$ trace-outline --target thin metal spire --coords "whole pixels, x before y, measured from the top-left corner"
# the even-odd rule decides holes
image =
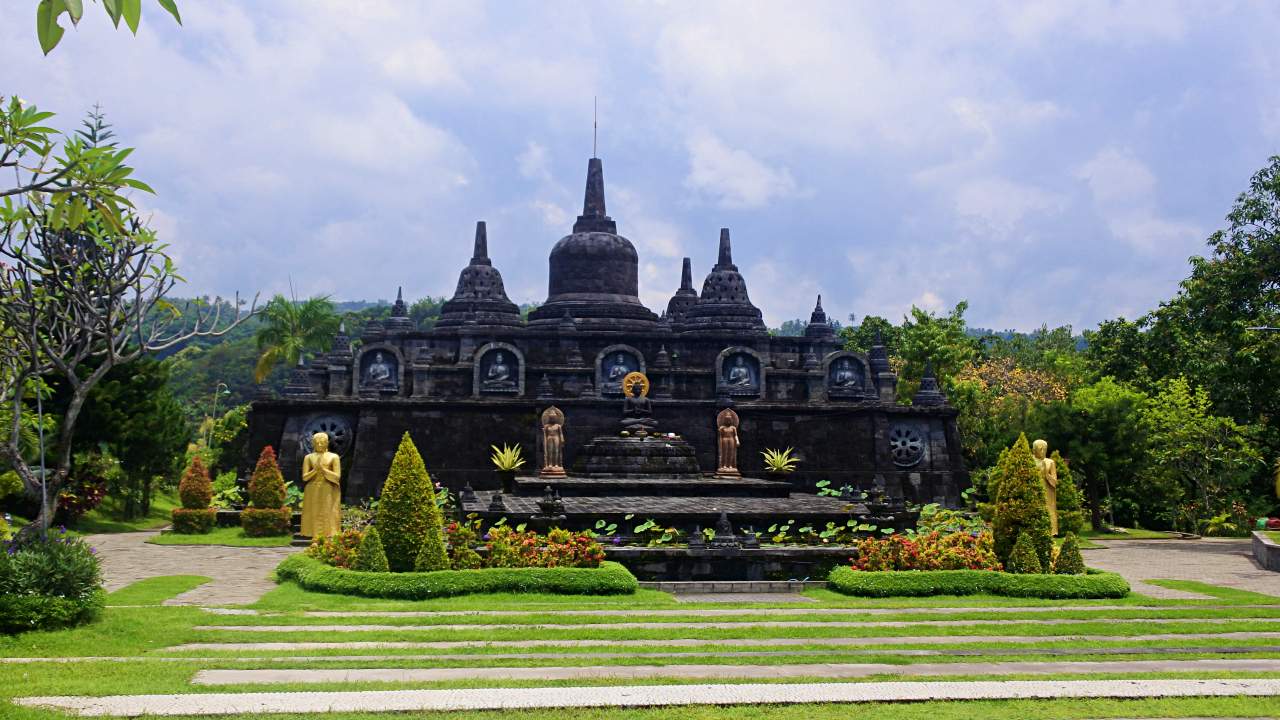
[[[592,157],[597,157],[598,153],[597,147],[598,133],[598,97],[593,95],[593,150]]]

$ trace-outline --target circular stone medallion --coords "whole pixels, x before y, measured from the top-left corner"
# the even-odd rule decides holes
[[[916,465],[923,459],[924,451],[924,445],[923,440],[919,432],[913,428],[903,425],[897,425],[890,430],[889,442],[893,458],[894,464],[900,467],[910,467]]]

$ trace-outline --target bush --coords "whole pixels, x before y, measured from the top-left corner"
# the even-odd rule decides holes
[[[1029,534],[1025,532],[1020,534],[1006,565],[1007,572],[1018,574],[1040,574],[1046,571],[1050,565],[1041,563]]]
[[[852,569],[866,571],[909,570],[948,570],[971,569],[1001,570],[1001,565],[993,553],[991,533],[941,533],[936,531],[912,538],[898,535],[881,538],[869,537],[858,542],[857,556],[852,562]]]
[[[1085,573],[1086,569],[1077,538],[1074,533],[1067,533],[1055,560],[1053,570],[1054,574],[1063,574],[1076,575]]]
[[[1027,533],[1035,551],[1041,568],[1049,567],[1052,560],[1053,542],[1050,533],[1050,522],[1045,500],[1043,484],[1026,437],[1022,433],[1008,453],[1004,454],[992,478],[998,489],[993,524],[994,546],[996,555],[1007,568],[1010,564],[1010,558],[1020,534]]]
[[[838,567],[828,577],[829,589],[848,595],[868,597],[908,597],[988,594],[1014,597],[1059,599],[1122,598],[1129,593],[1129,585],[1117,574],[1092,571],[1085,575],[1020,575],[1000,572],[967,570],[862,572],[846,567]]]
[[[54,522],[74,526],[83,515],[98,507],[106,496],[109,484],[116,482],[124,476],[119,461],[109,454],[95,452],[75,454],[73,471],[70,480],[58,494],[58,504]]]
[[[250,507],[241,511],[241,524],[247,537],[270,537],[292,534],[292,512],[288,507],[272,508],[254,508]]]
[[[639,584],[632,574],[616,562],[603,562],[599,568],[516,568],[400,573],[365,573],[331,567],[304,555],[292,555],[277,567],[276,574],[279,581],[293,580],[306,590],[372,597],[414,600],[478,593],[520,592],[580,595],[614,595],[634,593]]]
[[[353,570],[364,572],[389,572],[388,561],[376,527],[370,527],[365,534],[358,547],[352,566]]]
[[[68,536],[65,532],[52,532],[47,540],[36,540],[19,545],[10,541],[0,553],[0,631],[10,633],[26,630],[69,625],[90,620],[103,604],[100,567],[95,551],[82,540]]]
[[[407,432],[405,432],[393,461],[380,497],[376,524],[381,530],[383,543],[391,570],[398,572],[410,571],[419,565],[419,556],[425,554],[421,564],[424,568],[447,569],[449,565],[443,538],[443,524],[440,511],[436,504],[432,483],[421,457]]]
[[[238,484],[236,472],[232,470],[220,473],[214,479],[212,485],[213,496],[211,505],[228,509],[241,506],[244,499]]]
[[[363,531],[356,529],[347,529],[338,534],[316,538],[306,550],[304,554],[331,566],[347,569],[351,568],[354,564],[356,553],[363,539]]]
[[[1061,456],[1059,452],[1055,450],[1051,456],[1057,467],[1058,476],[1057,497],[1058,526],[1059,532],[1065,536],[1072,533],[1079,534],[1085,528],[1086,516],[1083,506],[1083,499],[1081,491],[1075,483],[1068,464]]]
[[[212,508],[202,509],[175,508],[171,514],[173,532],[180,534],[206,534],[212,531],[216,520],[217,510]]]
[[[273,450],[271,446],[264,446],[250,479],[248,486],[248,493],[251,506],[259,508],[279,508],[285,505],[287,496],[285,484]]]
[[[208,472],[199,456],[194,456],[185,471],[179,483],[179,495],[183,508],[190,509],[206,509],[210,507],[213,495],[212,484]]]
[[[448,550],[451,569],[457,570],[476,569],[484,566],[484,559],[472,548],[478,538],[475,530],[470,523],[460,523],[455,521],[448,524],[445,528],[445,533],[448,544]]]
[[[20,493],[23,489],[23,485],[21,479],[16,471],[9,470],[0,474],[0,500],[12,495]]]

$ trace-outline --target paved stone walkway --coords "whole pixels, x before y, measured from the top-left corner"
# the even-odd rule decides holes
[[[191,683],[196,685],[304,684],[385,682],[411,683],[472,680],[493,681],[525,680],[552,681],[606,678],[646,679],[668,677],[685,679],[862,678],[880,675],[912,676],[1039,675],[1055,675],[1077,673],[1206,672],[1247,672],[1267,674],[1280,673],[1280,659],[1230,659],[1158,660],[928,663],[902,664],[866,663],[825,663],[760,665],[704,664],[508,667],[297,669],[211,669],[198,671]]]
[[[167,601],[168,605],[219,605],[252,603],[276,586],[271,576],[273,570],[284,558],[300,549],[287,547],[273,548],[241,548],[221,546],[165,546],[146,544],[146,540],[157,535],[155,531],[145,532],[91,535],[86,541],[100,553],[106,590],[112,591],[146,578],[169,575],[198,575],[210,577],[212,581]]]
[[[1280,596],[1280,574],[1262,569],[1252,558],[1249,539],[1222,538],[1195,540],[1112,540],[1094,541],[1106,547],[1082,551],[1088,566],[1119,573],[1128,580],[1135,592],[1161,598],[1196,598],[1201,596],[1151,585],[1142,581],[1149,579],[1174,579],[1189,580],[1266,594]]]
[[[537,615],[542,616],[624,617],[639,615],[659,617],[777,616],[904,615],[928,615],[1042,613],[1059,613],[1065,609],[1060,605],[1038,606],[968,607],[964,606],[880,608],[736,608],[630,609],[534,610],[344,611],[308,611],[301,614],[307,617],[384,617],[391,618],[477,616],[492,617]],[[1071,606],[1067,608],[1072,612],[1095,613],[1122,611],[1147,612],[1186,609],[1186,606],[1136,605],[1108,605]],[[1234,605],[1203,604],[1192,606],[1195,610],[1252,609],[1280,609],[1280,604]],[[262,615],[256,611],[248,610],[243,614]]]
[[[346,692],[224,693],[88,697],[35,697],[14,699],[19,705],[68,710],[83,715],[212,715],[331,712],[492,710],[531,708],[604,707],[636,707],[696,705],[892,702],[940,700],[1014,699],[1280,696],[1280,679],[1175,680],[1126,680],[923,682],[661,685],[592,687],[504,688]]]

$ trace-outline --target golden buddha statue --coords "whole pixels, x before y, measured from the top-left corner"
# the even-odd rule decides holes
[[[1042,439],[1038,439],[1033,442],[1032,448],[1038,470],[1039,470],[1044,488],[1045,499],[1051,526],[1051,535],[1055,537],[1058,533],[1058,517],[1056,503],[1056,491],[1058,483],[1058,479],[1056,462],[1047,456],[1048,443]]]
[[[302,469],[302,478],[305,485],[301,524],[301,535],[314,538],[341,533],[341,491],[340,487],[341,469],[339,455],[328,451],[329,439],[325,432],[317,432],[312,437],[313,452],[304,457]]]

